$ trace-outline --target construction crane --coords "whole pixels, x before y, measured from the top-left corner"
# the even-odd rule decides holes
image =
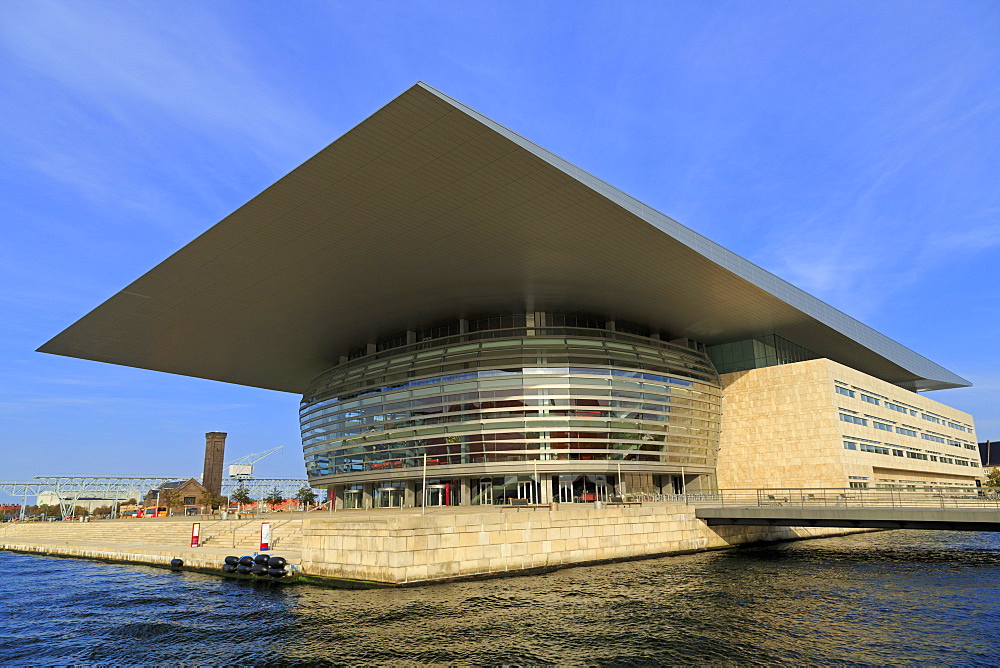
[[[282,445],[264,452],[251,454],[232,461],[227,464],[229,477],[244,480],[249,479],[253,477],[253,465],[262,459],[286,447]]]

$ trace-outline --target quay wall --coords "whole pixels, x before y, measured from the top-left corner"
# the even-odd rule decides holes
[[[555,504],[551,507],[490,509],[454,514],[398,514],[345,512],[334,516],[317,516],[306,520],[303,531],[302,569],[310,575],[397,584],[402,584],[510,573],[555,567],[720,549],[746,543],[793,540],[847,534],[870,529],[729,526],[712,528],[696,518],[693,507],[676,504],[656,503],[643,505],[596,508],[579,504]]]
[[[253,553],[258,546],[261,521],[272,522],[275,554],[286,557],[304,576],[386,585],[420,584],[452,579],[526,573],[545,569],[726,548],[741,544],[842,535],[871,529],[730,526],[710,527],[695,517],[694,507],[673,503],[651,503],[640,505],[595,507],[589,504],[554,504],[542,507],[466,507],[429,509],[359,510],[311,513],[303,519],[258,518],[248,521],[205,523],[203,548],[189,547],[190,522],[177,518],[141,520],[7,524],[0,528],[0,549],[164,566],[174,558],[181,558],[187,567],[219,572],[225,556]]]
[[[172,559],[181,558],[187,568],[219,570],[226,555],[252,554],[259,547],[260,525],[262,521],[270,521],[275,553],[298,562],[301,558],[302,521],[297,514],[294,518],[278,515],[250,520],[219,520],[211,518],[168,518],[103,520],[85,523],[64,521],[46,522],[8,523],[0,525],[0,550],[160,566],[168,566]],[[201,523],[202,548],[189,547],[192,521]]]

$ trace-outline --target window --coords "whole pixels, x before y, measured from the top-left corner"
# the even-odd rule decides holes
[[[924,460],[928,460],[928,456],[922,453],[911,451],[907,451],[905,455],[909,458]]]
[[[189,497],[185,496],[187,497],[183,497],[183,501],[184,505],[195,505],[196,503],[196,497]]]
[[[886,401],[885,406],[891,410],[905,414],[909,411],[904,407],[900,405]]]
[[[863,451],[879,454],[889,455],[890,453],[889,449],[881,446],[878,446],[865,443],[861,443],[859,448]]]
[[[879,399],[862,393],[861,396],[862,401],[873,404],[879,406],[881,403]]]
[[[852,415],[841,413],[839,418],[843,421],[863,426],[867,426],[868,422],[866,419],[862,418]]]
[[[849,441],[844,441],[844,448],[847,449],[852,450],[856,450],[857,448],[857,444],[853,442]]]
[[[850,488],[855,489],[868,489],[868,482],[859,482],[851,481],[849,484]]]
[[[897,449],[893,449],[892,452],[893,456],[900,457],[904,457],[904,451]]]
[[[855,392],[845,387],[837,385],[835,388],[836,392],[842,395],[847,396],[853,398],[855,397]]]
[[[924,413],[921,415],[922,419],[938,424],[941,424],[941,420],[935,416]]]
[[[945,439],[935,435],[928,433],[922,433],[920,437],[926,440],[931,441],[939,443],[945,443]]]
[[[902,427],[896,427],[896,433],[912,437],[917,437],[917,432],[913,430]]]
[[[885,431],[892,432],[894,427],[890,424],[878,422],[873,421],[873,426],[877,429]]]

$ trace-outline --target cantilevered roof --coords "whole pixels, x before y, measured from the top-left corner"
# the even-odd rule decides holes
[[[335,364],[339,356],[377,337],[445,318],[490,312],[587,311],[639,322],[711,345],[774,332],[818,354],[887,381],[925,390],[968,385],[967,381],[428,86],[418,83],[41,347],[44,352],[276,390],[302,393],[313,376]]]

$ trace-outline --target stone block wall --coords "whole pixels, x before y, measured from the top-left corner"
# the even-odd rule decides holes
[[[695,517],[693,507],[661,503],[636,506],[595,507],[563,504],[548,508],[511,509],[437,515],[360,513],[348,511],[345,517],[315,517],[304,526],[302,568],[312,575],[399,584],[541,568],[721,548],[742,543],[851,533],[847,530],[768,527],[709,527]]]

